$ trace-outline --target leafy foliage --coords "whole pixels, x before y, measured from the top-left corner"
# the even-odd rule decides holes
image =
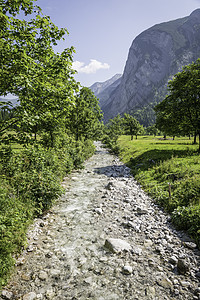
[[[175,135],[188,135],[192,134],[195,136],[200,134],[200,61],[199,58],[196,62],[183,68],[182,72],[176,74],[173,80],[169,82],[169,95],[159,104],[155,108],[156,113],[157,117],[156,122],[157,127],[166,134]],[[199,144],[199,150],[200,148],[200,142]]]
[[[20,248],[25,245],[27,227],[35,216],[38,216],[51,207],[55,200],[60,196],[63,191],[61,184],[62,179],[65,174],[70,172],[74,168],[81,167],[82,163],[94,152],[94,147],[92,142],[88,140],[84,142],[79,141],[78,144],[75,140],[71,139],[67,147],[56,149],[46,149],[36,146],[31,146],[27,149],[16,152],[9,146],[0,147],[0,176],[1,180],[0,187],[0,257],[1,264],[0,281],[0,287],[6,283],[6,279],[10,270],[14,263],[13,254],[20,251]]]
[[[102,113],[99,106],[98,101],[94,94],[93,93],[89,88],[83,87],[77,95],[76,94],[74,106],[72,108],[68,119],[67,122],[71,132],[74,134],[75,138],[78,142],[83,136],[86,139],[92,139],[96,138],[97,133],[99,129],[101,126]]]
[[[149,135],[154,135],[155,136],[159,135],[160,132],[159,131],[156,127],[155,124],[151,126],[148,126],[145,130],[146,134]]]
[[[145,131],[143,131],[143,126],[141,126],[139,122],[131,115],[125,113],[124,116],[123,121],[124,133],[128,135],[131,135],[131,140],[133,140],[133,135],[135,135],[137,140],[137,136]]]
[[[20,105],[16,107],[14,116],[5,122],[0,122],[0,131],[5,132],[9,129],[15,129],[17,136],[26,143],[32,140],[32,133],[35,137],[42,130],[48,133],[53,145],[53,136],[58,127],[62,126],[69,111],[69,106],[74,104],[74,93],[78,92],[78,86],[73,77],[74,72],[72,69],[72,55],[74,51],[73,47],[66,49],[60,54],[54,52],[53,48],[57,43],[68,31],[63,28],[59,29],[51,20],[49,16],[43,16],[39,7],[33,7],[33,1],[17,1],[15,0],[10,7],[10,1],[3,1],[1,9],[1,14],[2,22],[0,28],[0,37],[1,35],[0,48],[1,62],[2,66],[0,76],[0,95],[6,95],[10,93],[18,96]],[[26,13],[33,13],[33,18],[28,21],[18,19],[14,16],[21,8]],[[13,16],[6,15],[9,11]]]
[[[4,96],[10,93],[18,97],[19,101],[18,105],[13,109],[11,103],[0,102],[0,198],[0,287],[6,283],[10,271],[14,263],[14,257],[25,244],[27,228],[33,218],[47,211],[63,191],[61,184],[63,177],[73,169],[81,167],[84,160],[94,153],[94,146],[92,140],[101,132],[102,126],[101,120],[102,116],[97,99],[88,88],[80,88],[80,84],[76,82],[73,76],[75,72],[72,67],[74,48],[67,48],[61,53],[55,53],[53,47],[57,45],[58,41],[64,38],[67,30],[63,28],[59,29],[48,16],[44,16],[38,6],[34,6],[34,0],[0,0],[0,56],[1,60],[0,77],[0,96]],[[24,13],[23,20],[17,18],[18,13]]]
[[[119,150],[117,145],[117,141],[120,135],[124,134],[129,135],[131,135],[131,140],[133,139],[133,135],[135,135],[137,140],[138,135],[143,133],[144,129],[142,125],[131,115],[125,113],[123,117],[119,114],[108,122],[105,126],[104,131],[104,136],[103,141],[112,149],[113,153],[114,151],[117,155]]]
[[[175,223],[177,227],[188,231],[196,240],[199,246],[200,244],[200,217],[199,219],[200,211],[200,205],[199,204],[195,205],[186,206],[179,207],[173,211],[172,218],[173,222]]]

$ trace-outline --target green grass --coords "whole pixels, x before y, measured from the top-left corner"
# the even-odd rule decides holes
[[[196,239],[197,242],[200,246],[200,155],[198,152],[198,145],[192,145],[193,141],[186,138],[180,138],[163,140],[158,137],[148,136],[140,137],[136,140],[131,141],[129,136],[122,136],[118,139],[119,155],[123,162],[127,164],[131,168],[132,172],[136,179],[142,186],[145,191],[159,204],[166,210],[171,213],[173,222],[181,229],[187,230],[192,237]]]

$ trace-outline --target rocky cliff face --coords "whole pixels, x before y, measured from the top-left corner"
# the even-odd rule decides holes
[[[106,86],[106,88],[102,88],[101,90],[102,91],[98,93],[96,92],[95,94],[99,100],[99,104],[101,108],[102,107],[106,104],[108,100],[111,96],[112,94],[119,85],[121,81],[121,76],[123,75],[115,75],[115,76],[111,78],[114,79],[111,84]]]
[[[97,82],[93,84],[90,88],[95,95],[95,96],[99,97],[97,96],[102,93],[102,92],[108,88],[114,84],[112,83],[114,83],[121,78],[122,74],[117,74],[115,75],[110,79],[104,82]]]
[[[200,57],[200,9],[196,9],[190,16],[176,20],[156,25],[148,29],[135,38],[130,48],[127,61],[125,67],[124,72],[119,85],[103,100],[100,104],[104,114],[105,121],[115,116],[119,113],[130,112],[156,101],[162,101],[167,92],[167,82],[176,73],[181,70],[183,66],[188,64]]]

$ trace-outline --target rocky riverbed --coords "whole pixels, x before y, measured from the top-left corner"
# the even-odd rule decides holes
[[[24,300],[45,299],[66,299],[75,300],[81,299],[112,300],[125,299],[129,300],[152,299],[164,300],[171,299],[200,299],[200,253],[195,244],[182,232],[176,231],[171,225],[169,216],[162,212],[144,192],[130,174],[130,170],[115,157],[109,154],[107,150],[102,147],[100,143],[96,143],[97,150],[94,156],[86,162],[83,169],[72,173],[63,182],[66,192],[57,202],[50,212],[42,218],[35,221],[28,234],[29,244],[17,261],[15,272],[8,286],[2,291],[0,299],[20,299]]]

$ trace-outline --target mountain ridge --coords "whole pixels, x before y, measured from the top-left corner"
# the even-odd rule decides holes
[[[123,75],[121,74],[116,74],[109,79],[103,82],[96,82],[91,86],[90,87],[90,88],[95,95],[96,96],[97,96],[108,87],[111,85]]]
[[[5,102],[6,103],[10,102],[13,108],[14,107],[17,105],[18,105],[18,98],[15,97],[13,98],[0,97],[0,102]]]
[[[156,24],[139,34],[133,41],[129,50],[128,57],[125,66],[123,74],[119,83],[102,101],[100,93],[100,106],[104,113],[104,118],[105,122],[117,115],[118,113],[122,114],[125,112],[133,111],[148,105],[153,102],[159,102],[163,100],[167,93],[167,83],[177,72],[181,71],[183,66],[191,63],[200,57],[200,9],[197,9],[188,16],[167,22]]]

